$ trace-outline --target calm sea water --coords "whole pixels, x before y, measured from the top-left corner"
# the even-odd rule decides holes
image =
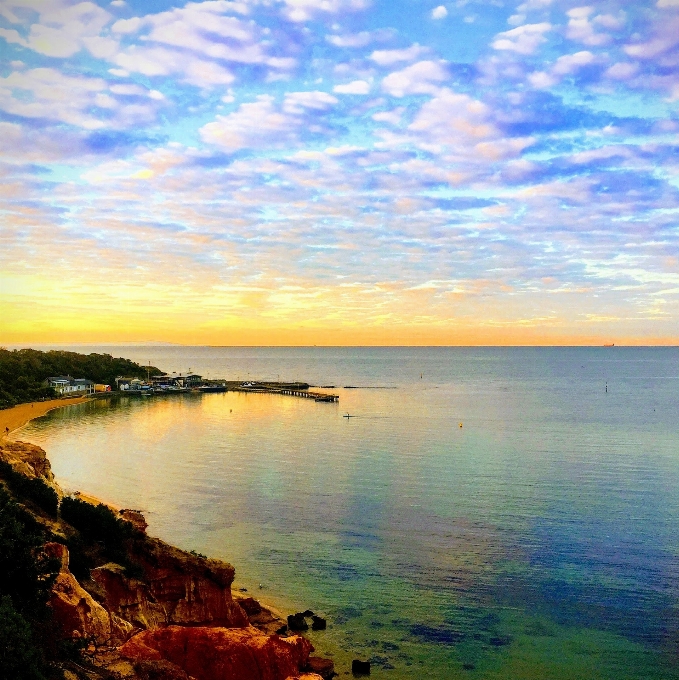
[[[229,560],[237,567],[237,585],[288,611],[310,608],[328,616],[329,630],[310,635],[319,652],[333,655],[340,674],[347,674],[351,658],[372,658],[374,678],[565,679],[679,679],[679,348],[226,348],[144,347],[107,350],[170,371],[192,370],[213,377],[294,380],[337,386],[339,405],[279,396],[234,393],[100,401],[58,410],[26,427],[19,436],[46,447],[59,482],[68,489],[83,489],[119,505],[145,510],[151,533],[182,547]],[[344,389],[347,385],[390,389]]]

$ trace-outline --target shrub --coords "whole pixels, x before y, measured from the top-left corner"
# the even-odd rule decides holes
[[[48,561],[39,558],[39,548],[43,545],[45,537],[37,522],[11,498],[4,485],[0,484],[0,678],[23,680],[42,680],[53,675],[44,659],[49,656],[49,649],[52,642],[50,613],[47,604],[48,596],[59,566],[54,560]]]
[[[1,596],[0,601],[0,677],[15,680],[45,680],[45,665],[39,650],[34,641],[30,624],[16,610],[9,596]]]
[[[12,500],[3,485],[0,485],[0,596],[6,595],[10,596],[16,609],[25,617],[40,619],[46,615],[46,604],[50,588],[57,571],[53,564],[42,563],[36,557],[36,553],[44,542],[44,536],[33,519]]]
[[[18,496],[29,499],[53,517],[57,517],[58,501],[58,497],[55,491],[41,479],[37,478],[29,478],[22,474],[15,471],[11,465],[4,461],[0,461],[0,474],[7,482],[10,488]]]
[[[127,541],[142,535],[130,523],[118,517],[110,508],[103,504],[94,505],[77,498],[66,497],[61,502],[61,517],[79,531],[82,539],[83,555],[84,559],[81,568],[85,569],[87,561],[87,544],[99,544],[106,558],[119,564],[126,568],[130,575],[139,575],[139,566],[131,562],[127,553]]]

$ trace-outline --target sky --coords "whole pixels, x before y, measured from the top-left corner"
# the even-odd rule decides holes
[[[347,345],[679,344],[679,0],[459,0],[438,5],[439,0],[117,0],[109,1],[0,0],[0,344],[139,342],[228,345]]]

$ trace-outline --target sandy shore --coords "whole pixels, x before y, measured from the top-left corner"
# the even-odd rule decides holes
[[[4,439],[7,434],[21,427],[33,419],[41,416],[54,409],[70,405],[82,403],[90,399],[87,397],[77,397],[79,398],[56,399],[44,401],[21,404],[8,409],[0,410],[0,440]]]

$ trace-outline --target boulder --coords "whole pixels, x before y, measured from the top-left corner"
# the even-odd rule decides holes
[[[195,627],[169,626],[161,629],[144,631],[134,636],[121,647],[120,654],[137,662],[168,660],[198,680],[282,680],[299,675],[300,669],[306,666],[312,646],[308,640],[299,636],[284,638],[277,636],[268,636],[253,627],[241,628]]]
[[[310,656],[304,670],[308,672],[318,674],[325,680],[329,680],[335,676],[336,674],[334,670],[334,663],[332,659],[329,659],[320,657]]]
[[[370,675],[371,665],[369,661],[365,661],[354,659],[352,662],[352,674],[357,676],[366,675]]]
[[[297,614],[292,614],[287,617],[287,624],[289,629],[295,631],[303,631],[308,630],[308,625],[306,621],[303,613],[295,613]]]
[[[314,615],[312,618],[312,630],[325,630],[327,627],[327,623],[325,619],[321,617]]]
[[[261,605],[258,601],[251,597],[244,598],[238,598],[237,601],[240,607],[245,611],[248,616],[255,615],[261,613],[262,609]]]

